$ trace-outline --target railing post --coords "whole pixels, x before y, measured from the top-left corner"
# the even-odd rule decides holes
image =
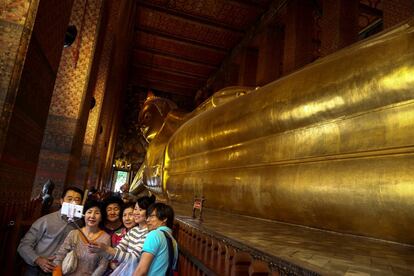
[[[212,241],[211,252],[209,260],[209,266],[214,272],[215,270],[218,258],[218,242],[217,240],[213,238]]]
[[[183,240],[182,236],[183,232],[183,226],[181,222],[177,222],[178,227],[177,242],[181,244],[182,244],[182,240]]]
[[[218,257],[215,270],[216,271],[218,275],[223,275],[225,272],[225,262],[226,248],[224,243],[220,241],[218,243]]]
[[[191,272],[191,267],[192,263],[190,259],[186,259],[185,269],[184,271],[184,275],[192,275],[190,274]]]
[[[197,251],[196,252],[197,242],[197,234],[198,230],[194,228],[193,228],[191,232],[190,233],[191,238],[190,253],[194,256],[195,256]]]
[[[270,271],[268,266],[265,262],[256,260],[254,260],[250,266],[249,271],[249,276],[270,276]]]
[[[237,252],[234,256],[233,260],[233,264],[231,272],[231,276],[248,276],[249,274],[249,268],[252,261],[251,257],[248,253],[244,252]]]
[[[209,266],[209,260],[211,252],[211,249],[212,241],[211,237],[207,236],[206,237],[206,241],[205,248],[203,256],[202,261],[205,265]]]
[[[198,252],[197,257],[199,260],[203,260],[204,256],[205,249],[207,240],[207,235],[203,234],[201,234],[201,243],[199,247],[199,251]]]
[[[195,239],[194,256],[199,259],[201,259],[199,255],[200,251],[200,247],[202,246],[202,241],[201,243],[202,237],[202,233],[199,231],[197,231]]]
[[[193,236],[194,228],[190,228],[188,234],[188,249],[189,253],[193,255]]]
[[[190,241],[190,237],[189,233],[191,230],[189,226],[187,224],[184,230],[184,240],[183,244],[184,248],[188,251],[189,249]]]
[[[226,245],[225,248],[226,248],[225,261],[225,275],[230,275],[231,273],[233,261],[234,256],[235,252],[235,250],[232,246],[228,245]]]

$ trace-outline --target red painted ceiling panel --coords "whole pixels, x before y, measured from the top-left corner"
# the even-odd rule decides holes
[[[177,57],[197,62],[200,62],[213,65],[219,65],[226,55],[226,52],[222,51],[216,51],[208,48],[190,44],[167,38],[158,36],[144,32],[137,32],[136,36],[135,45],[136,47],[155,51],[159,53],[163,53]]]
[[[183,60],[181,59],[158,54],[154,54],[150,52],[142,50],[135,50],[134,53],[134,64],[143,64],[145,65],[180,73],[185,73],[207,79],[210,74],[217,68],[215,67],[201,64]]]
[[[152,10],[148,8],[141,7],[138,11],[137,17],[139,21],[138,22],[137,27],[150,31],[155,31],[164,34],[179,38],[187,39],[196,42],[202,43],[209,46],[218,47],[225,49],[232,49],[242,37],[242,35],[228,30],[224,30],[216,27],[198,23],[191,20],[185,19],[177,16],[169,15],[163,12]]]
[[[134,67],[130,83],[153,89],[166,89],[162,92],[193,95],[205,85],[207,79],[215,73],[234,47],[240,43],[244,34],[252,25],[256,23],[271,4],[272,0],[140,0],[136,0],[138,5],[135,26],[134,51],[132,62]]]

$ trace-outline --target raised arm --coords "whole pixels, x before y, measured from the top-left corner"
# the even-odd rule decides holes
[[[122,262],[128,261],[133,258],[140,259],[144,242],[147,235],[147,230],[140,230],[139,228],[135,228],[131,229],[121,241],[115,249],[115,253],[113,259],[121,263]]]
[[[99,276],[103,275],[106,270],[108,266],[108,260],[103,256],[101,256],[99,262],[98,266],[92,274],[91,276]],[[109,235],[107,235],[102,243],[103,244],[108,246],[106,247],[112,248],[110,247],[111,241],[111,239]]]

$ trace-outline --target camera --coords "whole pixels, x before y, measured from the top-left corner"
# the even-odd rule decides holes
[[[83,214],[83,206],[65,202],[62,205],[61,211],[61,215],[65,215],[68,219],[71,219],[82,218]]]

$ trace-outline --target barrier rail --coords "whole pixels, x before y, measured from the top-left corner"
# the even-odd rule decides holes
[[[240,276],[277,276],[286,274],[272,268],[264,261],[256,259],[250,254],[232,245],[227,241],[222,239],[216,238],[192,226],[176,220],[175,227],[175,232],[179,246],[179,274],[189,276],[213,275]]]

